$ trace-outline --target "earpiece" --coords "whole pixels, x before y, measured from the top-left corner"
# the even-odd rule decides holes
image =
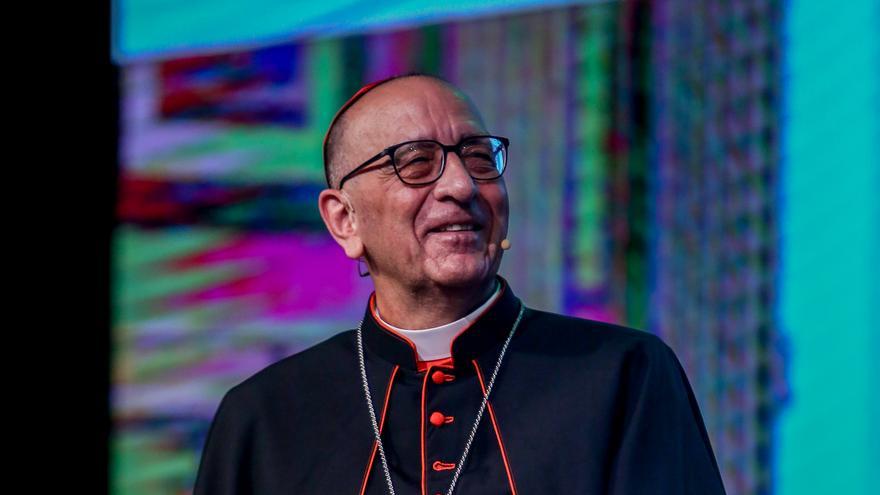
[[[355,211],[350,198],[346,192],[345,191],[341,191],[343,198],[344,196],[344,200],[343,202],[347,211],[350,213],[355,213]]]

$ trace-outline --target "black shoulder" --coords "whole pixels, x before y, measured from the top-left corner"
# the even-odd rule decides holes
[[[294,390],[301,390],[299,386],[306,383],[311,387],[320,386],[321,381],[332,380],[335,375],[340,373],[340,363],[351,363],[355,353],[354,330],[346,330],[293,354],[268,365],[249,376],[231,388],[227,394],[242,396],[241,400],[264,399],[280,393],[289,393]]]
[[[577,363],[591,369],[599,368],[620,370],[635,365],[643,368],[649,362],[671,364],[670,358],[672,351],[661,338],[652,333],[623,325],[605,322],[533,309],[529,309],[524,318],[522,334],[516,339],[518,352],[547,356]]]
[[[622,325],[590,319],[571,316],[539,310],[529,309],[525,323],[531,340],[544,346],[600,351],[605,354],[624,355],[632,353],[647,353],[651,355],[664,354],[671,351],[663,340],[653,333]]]

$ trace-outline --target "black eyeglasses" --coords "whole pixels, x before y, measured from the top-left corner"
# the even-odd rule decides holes
[[[385,156],[389,156],[396,175],[404,183],[410,185],[426,185],[438,180],[444,172],[447,154],[452,151],[458,154],[470,176],[477,180],[491,180],[499,178],[506,168],[509,140],[504,137],[486,135],[467,136],[455,145],[446,145],[434,140],[416,140],[403,142],[389,147],[359,165],[341,179],[338,188],[339,190],[345,182],[370,164]]]

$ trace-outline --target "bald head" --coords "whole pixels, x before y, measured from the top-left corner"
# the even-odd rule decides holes
[[[324,166],[328,187],[337,187],[342,177],[365,159],[382,150],[365,150],[357,144],[372,131],[385,115],[394,110],[395,104],[408,98],[445,93],[467,106],[480,127],[484,127],[481,115],[475,105],[463,92],[448,81],[437,76],[418,73],[410,73],[384,79],[365,86],[342,106],[331,123],[326,136],[324,146]]]

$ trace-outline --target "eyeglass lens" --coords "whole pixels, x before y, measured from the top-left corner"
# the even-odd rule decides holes
[[[427,183],[437,179],[442,172],[444,155],[443,148],[435,141],[416,141],[404,145],[396,150],[393,157],[397,172],[403,181],[412,184]],[[476,179],[493,179],[499,177],[502,173],[506,164],[506,159],[504,145],[498,138],[480,137],[463,141],[459,147],[461,160],[471,176]]]

